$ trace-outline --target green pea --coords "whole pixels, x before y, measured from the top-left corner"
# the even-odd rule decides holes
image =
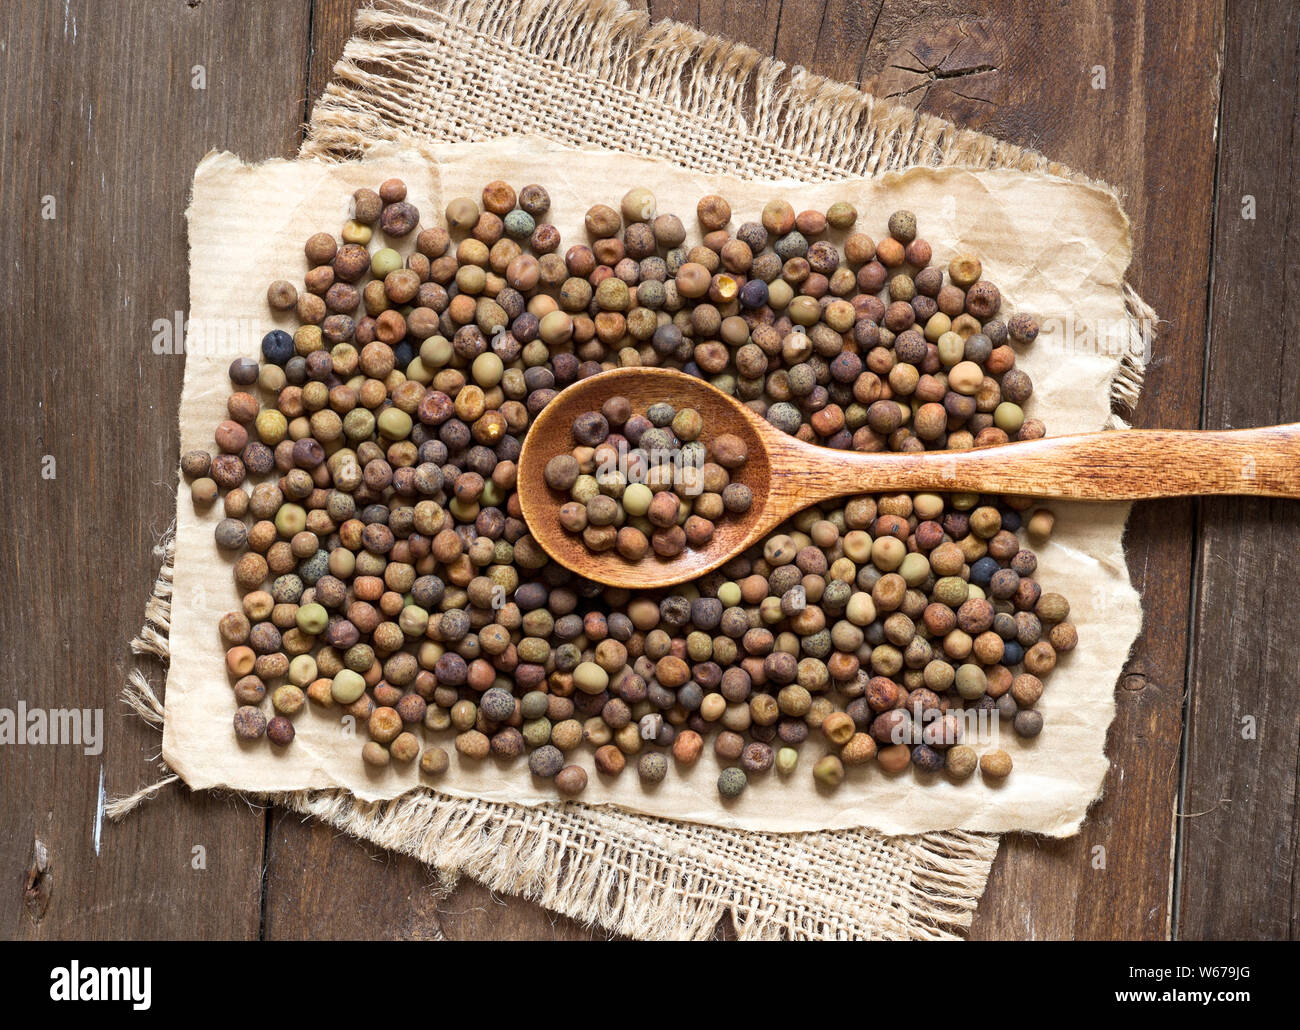
[[[698,663],[707,661],[711,659],[713,650],[712,637],[708,634],[697,630],[690,633],[687,638],[687,652],[691,660]]]
[[[528,746],[535,748],[549,743],[552,729],[550,720],[544,716],[524,722],[521,728],[521,732]]]
[[[408,436],[412,428],[413,423],[410,415],[396,407],[390,407],[383,410],[378,417],[377,421],[378,427],[382,435],[393,440],[402,440]]]
[[[279,410],[265,409],[258,414],[255,425],[259,440],[268,447],[274,447],[286,437],[288,430],[288,423],[286,418]]]
[[[645,516],[653,499],[653,493],[649,487],[639,482],[628,485],[622,496],[623,507],[627,514],[634,517]]]
[[[391,248],[380,248],[371,257],[371,273],[377,279],[383,279],[391,272],[402,269],[402,257],[397,251]]]
[[[439,335],[435,335],[426,339],[420,346],[419,357],[425,368],[436,369],[446,366],[451,360],[453,356],[453,350],[451,342]]]
[[[474,359],[471,370],[474,381],[486,389],[490,388],[499,384],[504,373],[504,365],[501,358],[489,350]]]
[[[790,775],[798,765],[799,752],[794,747],[783,747],[776,754],[775,765],[779,774]]]
[[[946,367],[951,367],[961,362],[964,358],[965,342],[960,335],[951,331],[946,331],[938,337],[937,344],[940,361]]]
[[[317,665],[315,659],[309,654],[302,654],[297,656],[290,662],[288,674],[288,678],[291,683],[300,687],[305,686],[314,680],[317,675]]]
[[[373,435],[375,423],[375,417],[371,411],[358,407],[348,412],[345,416],[343,422],[344,435],[351,441],[356,442],[367,440]]]
[[[349,669],[343,669],[332,678],[331,693],[335,701],[341,704],[350,704],[358,700],[365,691],[365,681],[361,675]]]
[[[420,356],[417,355],[408,365],[406,371],[407,378],[421,383],[427,385],[433,380],[433,372],[426,367]]]
[[[550,351],[547,342],[543,337],[532,341],[524,347],[521,356],[525,367],[538,367],[550,361]],[[555,315],[561,315],[568,317],[564,312],[552,312],[543,318],[541,325],[547,325],[546,320]],[[571,333],[571,318],[570,320],[570,335]]]
[[[924,334],[928,342],[936,343],[945,334],[951,330],[951,318],[942,312],[937,312],[925,323]]]
[[[584,474],[579,476],[570,489],[570,496],[579,503],[586,504],[600,494],[599,486],[594,476]]]
[[[933,593],[934,599],[955,609],[967,600],[970,595],[971,585],[959,576],[945,576],[936,582]]]
[[[476,296],[482,293],[486,285],[486,272],[480,267],[473,265],[462,265],[458,270],[455,277],[457,287],[460,292],[467,295]]]
[[[278,534],[287,539],[304,530],[306,526],[306,511],[299,505],[290,503],[282,504],[277,512],[274,521]]]
[[[538,330],[540,339],[532,342],[542,344],[541,350],[546,351],[547,345],[566,343],[573,336],[573,318],[564,311],[555,310],[544,315],[540,321]],[[525,360],[528,361],[528,348],[525,348]]]
[[[719,601],[727,608],[736,607],[740,605],[742,598],[742,592],[739,584],[732,582],[725,582],[718,589],[717,596]]]
[[[788,312],[790,318],[797,325],[808,327],[816,324],[821,319],[821,306],[816,298],[802,295],[796,297],[789,303]]]
[[[1025,418],[1022,408],[1018,405],[1004,400],[996,408],[993,416],[995,425],[1009,435],[1014,435],[1020,430]]]
[[[962,665],[956,670],[955,686],[958,693],[964,700],[975,700],[982,696],[987,690],[987,678],[982,668],[972,663],[967,663]]]
[[[573,673],[574,684],[585,693],[592,694],[598,694],[608,686],[609,680],[608,672],[594,662],[582,662],[576,668]]]
[[[816,780],[824,786],[832,788],[838,787],[844,778],[845,772],[842,762],[836,755],[829,754],[823,756],[814,766],[813,774]]]
[[[412,600],[403,607],[398,619],[399,626],[405,634],[411,637],[418,638],[423,636],[427,628],[429,620],[429,613]]]
[[[549,700],[548,695],[540,691],[529,691],[521,700],[520,711],[522,717],[526,720],[535,720],[544,717],[549,708]]]
[[[480,503],[473,501],[466,501],[458,497],[454,497],[447,504],[448,511],[461,523],[473,523],[480,510]]]
[[[296,614],[296,624],[301,631],[314,636],[324,632],[328,623],[328,613],[323,605],[313,602],[300,607]]]
[[[918,553],[909,553],[904,558],[897,571],[902,575],[908,586],[913,588],[921,586],[927,578],[930,572],[929,560],[925,555]]]

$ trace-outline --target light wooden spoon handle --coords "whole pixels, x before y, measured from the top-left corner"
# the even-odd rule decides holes
[[[1220,431],[1128,430],[1041,439],[973,450],[908,454],[873,454],[800,447],[800,458],[808,461],[796,476],[800,492],[832,498],[850,492],[888,492],[921,491],[971,492],[1110,501],[1201,495],[1242,495],[1300,498],[1300,423],[1254,429]]]

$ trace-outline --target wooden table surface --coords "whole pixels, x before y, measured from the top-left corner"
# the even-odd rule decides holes
[[[99,793],[127,793],[154,776],[159,739],[116,701],[157,566],[151,548],[171,517],[182,359],[152,353],[152,324],[187,307],[184,205],[194,164],[213,146],[258,159],[294,154],[308,113],[350,33],[354,0],[237,4],[228,0],[13,0],[0,6],[0,208],[16,234],[4,257],[5,377],[0,389],[8,481],[0,494],[0,634],[7,671],[1,706],[103,707],[107,745],[99,757],[69,747],[0,746],[0,934],[22,938],[584,937],[579,924],[466,882],[440,897],[430,871],[285,813],[171,787],[120,825],[101,823]],[[1300,13],[1292,2],[1080,0],[653,0],[648,8],[926,111],[1040,150],[1120,189],[1135,229],[1134,285],[1164,319],[1135,424],[1150,427],[1239,427],[1300,419],[1300,261],[1288,232],[1300,193]],[[1131,574],[1145,601],[1145,628],[1119,683],[1105,794],[1075,839],[1005,838],[971,935],[980,938],[1285,938],[1300,930],[1297,809],[1300,503],[1225,500],[1136,505],[1127,536]],[[27,883],[37,840],[49,857],[46,873]]]

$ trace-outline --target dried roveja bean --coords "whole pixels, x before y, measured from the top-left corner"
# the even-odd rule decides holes
[[[692,219],[664,210],[642,186],[586,210],[584,240],[561,240],[544,187],[498,180],[448,204],[439,224],[424,227],[404,182],[397,178],[353,194],[350,221],[305,241],[301,265],[267,287],[268,309],[299,324],[268,329],[260,353],[228,366],[234,391],[210,449],[186,452],[181,465],[200,513],[225,494],[213,537],[231,556],[242,605],[219,622],[239,739],[292,747],[296,714],[310,703],[367,727],[361,758],[381,777],[417,760],[422,776],[450,770],[449,741],[461,762],[522,762],[566,798],[586,790],[589,766],[607,781],[633,762],[646,789],[712,751],[725,765],[717,790],[732,799],[774,767],[785,778],[797,772],[800,748],[812,737],[811,774],[823,790],[854,789],[861,765],[969,779],[978,763],[989,784],[1007,776],[1020,741],[1050,734],[1037,707],[1056,664],[1079,643],[1067,599],[1039,585],[1037,558],[1019,542],[1046,543],[1053,517],[1013,499],[959,495],[856,496],[801,513],[759,545],[686,588],[635,595],[597,588],[550,561],[528,532],[515,491],[522,440],[535,416],[566,386],[608,368],[642,364],[682,369],[737,397],[784,431],[825,446],[866,451],[968,448],[1045,435],[1030,380],[1016,359],[1039,335],[1035,318],[1006,306],[978,255],[955,255],[939,266],[913,212],[897,211],[873,230],[847,201],[803,211],[782,197],[735,216],[726,197],[702,197]],[[543,469],[562,524],[594,549],[612,549],[632,560],[706,546],[717,524],[751,509],[744,445],[667,400],[640,412],[618,397],[574,424],[572,446]],[[974,752],[969,717],[1003,726],[1005,748]]]
[[[638,561],[651,552],[668,560],[688,548],[705,548],[725,514],[747,511],[753,499],[746,486],[730,481],[748,459],[744,443],[728,433],[709,439],[702,415],[693,409],[677,410],[667,401],[650,405],[645,413],[633,413],[626,398],[616,397],[607,402],[604,411],[580,414],[572,426],[573,449],[549,459],[543,474],[549,487],[571,498],[558,508],[557,519],[567,531],[580,535],[590,551],[615,550],[628,561]],[[611,438],[612,427],[624,430]]]

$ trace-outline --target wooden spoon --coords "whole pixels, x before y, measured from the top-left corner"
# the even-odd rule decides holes
[[[583,577],[615,587],[649,589],[688,581],[725,563],[803,508],[834,497],[856,493],[965,492],[1106,501],[1218,494],[1300,497],[1300,424],[1231,431],[1113,431],[1041,439],[973,450],[908,453],[867,453],[814,446],[780,431],[743,404],[697,378],[675,370],[637,367],[608,371],[575,383],[558,394],[539,414],[524,440],[518,467],[518,489],[523,514],[532,534],[549,556]],[[558,507],[570,498],[548,486],[543,473],[549,459],[574,447],[571,428],[578,415],[599,410],[608,397],[626,396],[637,413],[660,401],[698,410],[705,422],[704,441],[726,432],[739,436],[748,445],[748,460],[732,477],[751,488],[754,500],[747,514],[724,516],[708,546],[665,561],[652,553],[633,564],[613,550],[595,553],[558,524]]]

